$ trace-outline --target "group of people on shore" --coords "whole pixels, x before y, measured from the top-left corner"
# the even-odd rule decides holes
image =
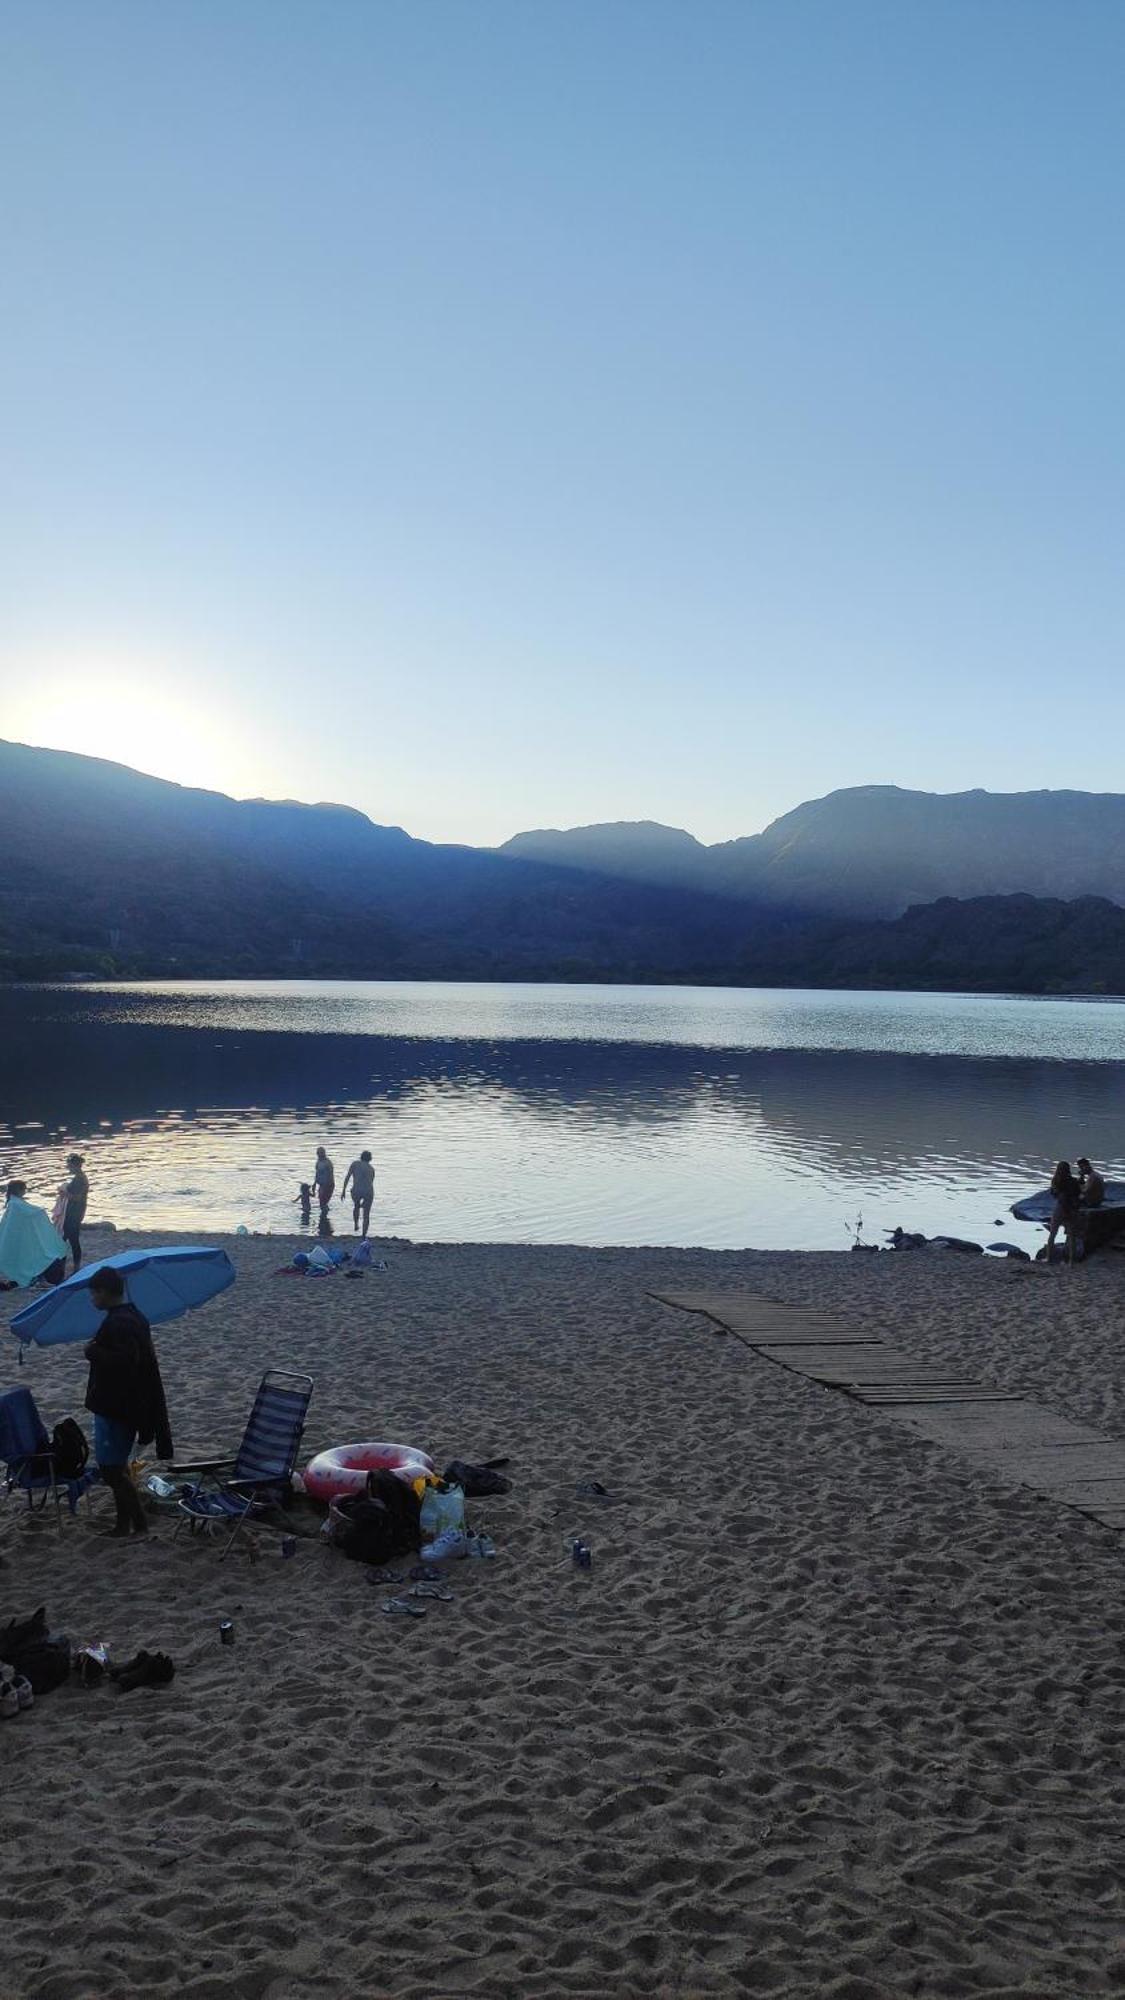
[[[1073,1263],[1084,1251],[1085,1219],[1090,1211],[1101,1206],[1105,1197],[1105,1181],[1086,1156],[1080,1156],[1076,1161],[1077,1175],[1067,1160],[1057,1161],[1050,1185],[1054,1203],[1047,1239],[1046,1260],[1050,1262],[1058,1232],[1063,1231],[1068,1263]]]
[[[89,1195],[89,1182],[84,1169],[84,1157],[76,1153],[67,1157],[68,1178],[59,1186],[51,1215],[27,1200],[27,1182],[15,1178],[7,1183],[4,1211],[0,1221],[0,1281],[10,1285],[25,1284],[40,1276],[55,1284],[65,1277],[68,1252],[76,1272],[83,1262],[80,1231],[85,1218]]]
[[[350,1186],[353,1214],[353,1228],[364,1238],[368,1237],[374,1193],[374,1169],[370,1150],[364,1149],[348,1167],[341,1191],[341,1199],[346,1201]],[[301,1220],[306,1223],[311,1219],[311,1206],[314,1193],[319,1207],[318,1234],[331,1235],[330,1206],[335,1194],[335,1168],[324,1146],[317,1146],[313,1182],[300,1184],[298,1199],[301,1205]]]
[[[88,1280],[93,1306],[104,1316],[83,1352],[89,1371],[84,1405],[93,1417],[94,1454],[102,1479],[115,1498],[115,1524],[108,1532],[118,1539],[147,1532],[147,1515],[128,1471],[135,1450],[153,1441],[158,1456],[171,1458],[172,1444],[164,1392],[149,1322],[127,1298],[122,1272],[111,1267],[93,1268]],[[74,1152],[66,1159],[68,1178],[59,1186],[51,1215],[27,1200],[27,1182],[17,1178],[8,1183],[0,1230],[0,1281],[6,1288],[29,1285],[39,1278],[54,1284],[63,1282],[68,1253],[76,1273],[82,1265],[81,1229],[87,1210],[90,1189],[83,1156]]]

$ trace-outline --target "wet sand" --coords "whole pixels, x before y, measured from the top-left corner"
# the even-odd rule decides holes
[[[1072,1273],[956,1258],[386,1244],[387,1272],[306,1282],[274,1274],[293,1241],[222,1238],[240,1270],[235,1290],[157,1335],[179,1453],[236,1442],[262,1369],[288,1363],[315,1374],[309,1447],[368,1436],[421,1442],[437,1459],[509,1453],[515,1492],[473,1506],[500,1549],[496,1562],[453,1565],[454,1600],[417,1621],[383,1616],[365,1572],[308,1538],[287,1563],[264,1531],[255,1563],[157,1526],[145,1542],[118,1544],[0,1507],[0,1622],[46,1602],[54,1628],[127,1654],[148,1645],[176,1658],[173,1686],[129,1694],[67,1686],[0,1728],[0,1823],[8,1864],[0,1881],[0,1992],[6,2000],[240,2000],[761,1994],[890,2000],[906,1995],[1072,1996],[1125,1991],[1125,1623],[1120,1535],[912,1437],[901,1425],[766,1362],[705,1323],[652,1301],[648,1291],[736,1288],[827,1308],[908,1347],[1125,1438],[1121,1336],[1125,1259],[1110,1255]],[[49,1422],[81,1409],[85,1373],[78,1348],[31,1352],[18,1370],[13,1346],[2,1383],[28,1382]],[[565,1542],[576,1531],[593,1544],[593,1570],[575,1572]],[[611,1490],[605,1501],[575,1495],[592,1478]],[[218,1645],[220,1618],[235,1620],[236,1646]]]

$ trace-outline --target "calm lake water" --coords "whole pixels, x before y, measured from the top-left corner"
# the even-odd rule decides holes
[[[1054,1158],[1086,1153],[1119,1177],[1125,1172],[1125,1008],[1114,1002],[934,995],[656,988],[313,982],[188,983],[0,989],[0,1175],[20,1174],[49,1206],[68,1148],[80,1142],[93,1188],[90,1216],[144,1227],[290,1229],[298,1225],[297,1182],[311,1178],[315,1144],[326,1144],[340,1180],[361,1146],[375,1155],[377,1231],[417,1238],[844,1249],[860,1215],[869,1241],[895,1226],[1031,1244],[1041,1236],[1007,1216],[1009,1202],[1047,1181]]]

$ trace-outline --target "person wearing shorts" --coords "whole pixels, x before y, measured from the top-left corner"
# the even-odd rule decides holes
[[[323,1146],[316,1148],[316,1161],[314,1175],[314,1184],[319,1204],[322,1221],[327,1219],[328,1209],[334,1194],[334,1167]]]
[[[93,1304],[104,1315],[94,1337],[84,1348],[89,1374],[85,1405],[94,1417],[94,1452],[102,1478],[115,1497],[116,1525],[110,1532],[116,1539],[147,1532],[147,1517],[128,1468],[137,1446],[154,1442],[156,1457],[169,1461],[173,1451],[163,1387],[148,1320],[127,1300],[121,1271],[105,1266],[91,1274],[90,1291]]]

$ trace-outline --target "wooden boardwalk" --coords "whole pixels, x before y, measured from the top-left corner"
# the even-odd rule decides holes
[[[764,1358],[820,1384],[837,1390],[911,1428],[918,1435],[953,1450],[981,1470],[1036,1491],[1112,1527],[1125,1529],[1125,1447],[1036,1403],[916,1359],[903,1350],[818,1310],[783,1305],[748,1292],[675,1294],[655,1292],[650,1295],[670,1307],[702,1315]]]

